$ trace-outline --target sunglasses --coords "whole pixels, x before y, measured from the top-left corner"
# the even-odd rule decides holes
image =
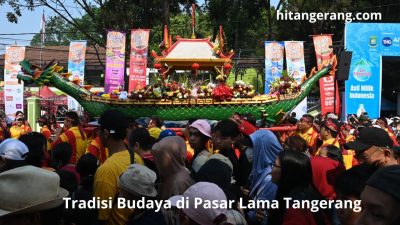
[[[277,165],[274,163],[272,163],[272,168],[276,167],[277,168],[281,168],[281,166]]]
[[[18,121],[23,121],[23,118],[19,118],[19,119],[16,120]]]

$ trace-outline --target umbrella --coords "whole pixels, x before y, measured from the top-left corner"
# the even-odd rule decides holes
[[[39,91],[39,95],[41,98],[45,98],[44,99],[57,97],[57,93],[56,95],[48,86],[43,86]]]

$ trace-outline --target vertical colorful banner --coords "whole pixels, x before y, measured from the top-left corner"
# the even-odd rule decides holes
[[[319,80],[320,87],[321,107],[321,113],[325,114],[329,112],[334,112],[339,115],[340,109],[340,101],[338,88],[337,83],[335,80],[335,75],[329,75],[324,77]],[[328,64],[330,60],[333,56],[333,48],[331,48],[332,44],[332,35],[314,35],[313,38],[316,53],[317,63],[318,68],[320,68],[324,65]]]
[[[349,79],[345,82],[346,114],[355,114],[359,115],[363,112],[368,112],[369,118],[379,118],[381,109],[382,83],[382,56],[400,56],[400,24],[396,23],[347,23],[345,29],[345,47],[347,51],[353,51],[349,75]],[[385,84],[386,87],[395,87],[399,85],[394,83],[392,84]]]
[[[274,42],[266,41],[265,44],[265,74],[264,93],[268,94],[270,91],[270,85],[271,81],[275,78],[280,78],[282,75],[283,65],[284,47],[284,43],[282,42]]]
[[[304,46],[302,41],[284,41],[286,57],[287,69],[287,71],[288,75],[294,78],[296,82],[300,85],[302,79],[306,74],[304,56]],[[302,102],[293,109],[292,112],[296,112],[296,115],[299,117],[307,113],[307,98],[305,98]]]
[[[131,48],[130,57],[129,80],[129,92],[143,88],[146,86],[146,74],[147,62],[148,48],[149,36],[150,30],[146,29],[136,29],[131,31]]]
[[[19,64],[25,57],[25,47],[19,46],[7,46],[6,48],[4,70],[5,68],[4,75],[4,80],[5,84],[4,89],[4,95],[5,113],[9,118],[14,119],[16,111],[24,111],[23,100],[24,86],[22,81],[20,85],[18,82],[17,75],[21,70],[21,66]]]
[[[296,81],[299,85],[301,83],[302,77],[306,74],[305,70],[304,55],[304,49],[303,42],[301,41],[286,41],[284,42],[285,46],[286,59],[287,65],[287,69],[288,75],[292,76]]]
[[[71,81],[79,79],[80,81],[80,85],[83,86],[84,84],[85,61],[85,57],[87,41],[72,41],[70,44],[69,52],[68,65],[68,72],[72,74],[69,78]]]
[[[68,62],[68,72],[72,74],[69,78],[72,82],[74,80],[78,80],[80,81],[80,85],[83,86],[84,84],[85,61],[85,57],[86,49],[87,42],[83,40],[78,40],[80,41],[72,41],[70,44]],[[69,96],[68,97],[68,109],[71,110],[80,111],[81,107],[77,101],[73,98]]]
[[[346,114],[357,114],[358,117],[364,112],[368,112],[368,116],[372,118],[378,118],[380,115],[381,89],[381,72],[380,68],[381,58],[379,54],[374,53],[364,57],[353,54],[350,70],[349,79],[345,82],[346,108]]]
[[[109,93],[113,91],[113,90],[124,89],[124,76],[125,70],[124,72],[125,64],[125,45],[126,41],[125,34],[117,31],[109,31],[107,35],[106,61],[105,87],[105,92]]]

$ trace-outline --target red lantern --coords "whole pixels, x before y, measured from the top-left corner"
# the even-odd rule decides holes
[[[224,74],[227,74],[225,75],[229,74],[232,67],[232,65],[230,64],[225,64],[223,67],[224,71]]]
[[[232,66],[231,64],[225,64],[223,68],[227,70],[231,70]]]
[[[192,66],[193,71],[194,70],[198,70],[200,66],[198,63],[193,63]]]
[[[154,68],[158,70],[161,69],[161,64],[159,63],[155,63],[154,66]]]

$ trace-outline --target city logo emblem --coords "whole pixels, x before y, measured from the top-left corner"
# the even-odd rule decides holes
[[[369,45],[370,47],[375,48],[376,48],[378,43],[377,40],[377,36],[370,36]]]

